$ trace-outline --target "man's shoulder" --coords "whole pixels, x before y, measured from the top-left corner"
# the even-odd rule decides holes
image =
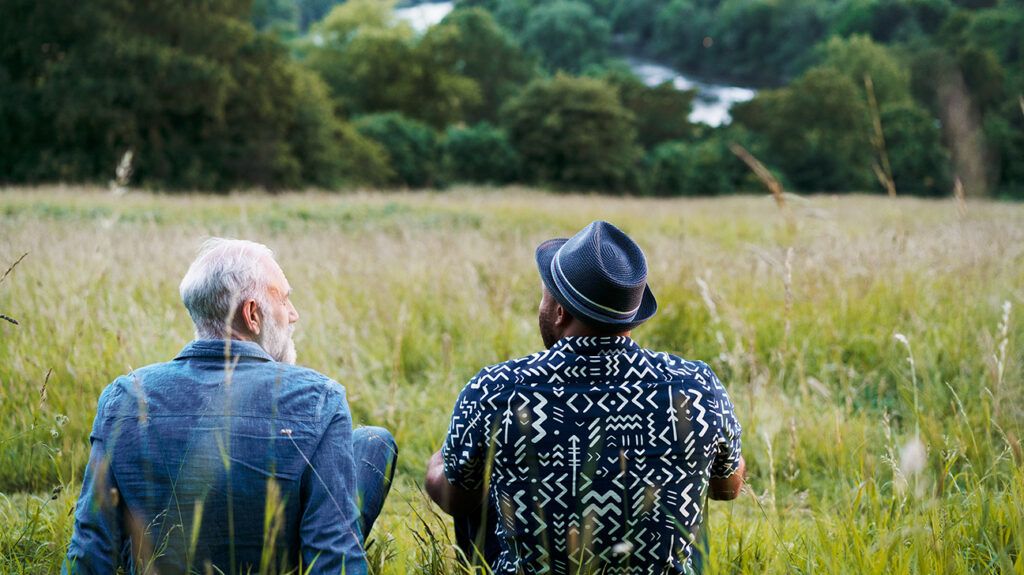
[[[651,361],[658,362],[674,374],[685,377],[693,377],[697,376],[706,377],[714,376],[714,372],[706,362],[699,360],[692,360],[664,351],[657,351],[644,348],[643,351]]]
[[[515,358],[485,366],[476,373],[470,381],[469,385],[473,386],[488,383],[495,385],[507,384],[513,385],[528,376],[535,373],[553,359],[557,359],[558,353],[550,350],[544,350],[529,355]]]
[[[191,397],[185,390],[188,386],[207,385],[195,387],[193,395],[201,396],[213,392],[209,384],[223,382],[232,392],[227,394],[238,399],[242,396],[273,396],[274,405],[287,411],[303,412],[311,408],[316,411],[332,400],[345,400],[345,388],[337,381],[311,368],[278,362],[241,362],[219,371],[204,370],[197,372],[189,368],[179,358],[138,368],[116,378],[101,392],[98,403],[99,411],[111,415],[133,413],[147,404],[166,407],[205,404],[199,397]]]
[[[294,385],[307,386],[327,392],[344,394],[344,389],[342,385],[328,376],[314,369],[308,367],[278,362],[270,362],[263,365],[263,369],[272,370],[275,376],[280,378],[281,382],[286,382]]]
[[[329,391],[343,393],[344,389],[338,382],[320,372],[308,367],[280,362],[255,362],[246,364],[234,364],[222,370],[226,374],[244,373],[248,377],[255,371],[274,379],[277,384],[291,384],[311,386]],[[150,364],[118,376],[107,388],[121,388],[142,387],[181,377],[188,376],[180,359],[174,359],[169,361]]]

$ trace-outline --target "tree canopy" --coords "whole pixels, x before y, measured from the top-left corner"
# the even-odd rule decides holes
[[[0,161],[2,183],[61,181],[107,182],[122,155],[133,151],[135,184],[166,189],[209,189],[444,185],[445,181],[528,182],[565,188],[665,194],[706,193],[751,189],[750,176],[729,150],[739,141],[792,189],[802,191],[895,191],[930,195],[949,193],[956,178],[969,192],[1024,196],[1024,1],[1009,0],[460,0],[442,22],[420,33],[396,17],[394,0],[229,0],[214,3],[94,2],[0,0]],[[703,80],[739,83],[761,89],[753,101],[734,107],[732,125],[713,127],[689,122],[690,111],[708,95],[669,84],[648,85],[629,67],[633,57],[652,59]]]
[[[525,176],[531,181],[575,189],[601,189],[622,190],[629,184],[633,166],[640,153],[635,141],[634,115],[621,105],[616,90],[600,79],[576,78],[560,74],[553,78],[534,80],[509,102],[503,113],[510,139],[522,158]]]

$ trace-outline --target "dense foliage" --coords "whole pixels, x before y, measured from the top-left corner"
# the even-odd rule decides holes
[[[392,0],[235,0],[215,3],[91,2],[0,0],[0,111],[0,182],[107,181],[125,152],[134,152],[134,184],[171,189],[206,189],[440,185],[450,181],[527,182],[569,188],[664,194],[727,193],[756,186],[728,145],[742,142],[790,189],[801,191],[867,191],[947,195],[959,179],[969,194],[1024,195],[1024,1],[1015,0],[461,0],[441,23],[420,34],[394,17]],[[698,92],[644,84],[619,57],[649,57],[700,77],[761,87],[757,98],[733,109],[734,126],[713,128],[687,120]],[[432,132],[436,157],[415,160],[428,172],[410,176],[409,166],[379,133],[369,139],[362,115],[392,117],[392,128],[419,122]],[[574,90],[603,96],[581,102],[603,108],[615,122],[593,121],[554,102],[554,109],[527,111],[529,106]],[[477,161],[466,152],[489,138],[503,143]],[[566,134],[586,134],[584,146]],[[557,93],[537,96],[542,86]]]
[[[444,156],[446,164],[446,172],[457,181],[481,183],[501,184],[514,182],[520,175],[519,156],[509,141],[504,131],[485,122],[466,127],[452,127],[447,130],[444,139]]]
[[[552,79],[537,79],[508,104],[504,112],[511,141],[522,156],[524,171],[529,181],[550,183],[560,186],[620,190],[627,185],[638,150],[635,145],[635,133],[632,114],[622,106],[615,90],[599,80],[558,75]]]

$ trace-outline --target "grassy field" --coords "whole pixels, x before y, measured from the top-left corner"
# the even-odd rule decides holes
[[[790,197],[784,213],[769,198],[751,197],[670,201],[545,195],[527,190],[454,190],[444,193],[203,197],[132,194],[121,197],[86,189],[0,190],[0,272],[28,253],[0,283],[0,312],[19,322],[0,321],[0,573],[54,573],[71,532],[70,516],[88,449],[88,435],[99,391],[119,373],[173,357],[191,337],[191,325],[176,288],[202,239],[210,235],[244,237],[269,244],[288,276],[301,317],[296,338],[300,362],[328,374],[346,386],[356,424],[384,425],[394,431],[401,450],[397,483],[374,532],[377,573],[452,573],[447,529],[419,490],[428,456],[439,447],[457,391],[481,366],[539,350],[536,314],[540,285],[531,254],[540,240],[573,233],[594,218],[609,219],[632,234],[649,255],[651,285],[661,304],[660,314],[633,334],[642,345],[709,362],[728,386],[744,429],[744,451],[751,471],[748,491],[736,502],[711,504],[712,573],[1024,573],[1024,384],[1021,377],[1024,298],[1024,205],[864,197]]]

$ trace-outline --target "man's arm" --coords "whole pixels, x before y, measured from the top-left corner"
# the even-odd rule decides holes
[[[102,440],[94,437],[89,462],[86,469],[80,496],[76,504],[74,529],[62,571],[64,575],[85,575],[115,573],[120,564],[123,545],[123,506]]]
[[[342,573],[349,575],[366,575],[367,568],[356,498],[356,481],[352,442],[352,422],[344,392],[338,384],[331,382],[340,393],[330,393],[325,412],[329,423],[315,451],[309,458],[310,465],[302,476],[302,515],[300,527],[301,553],[304,564],[311,574]]]
[[[711,499],[720,500],[732,500],[738,497],[745,481],[746,469],[745,460],[742,455],[741,446],[742,427],[736,417],[734,407],[725,388],[709,366],[703,363],[705,381],[709,382],[716,398],[720,424],[717,440],[717,447],[710,471],[709,494]]]
[[[431,499],[450,515],[459,516],[474,512],[480,508],[488,496],[484,488],[485,480],[484,476],[498,422],[498,410],[493,406],[504,403],[495,397],[507,390],[502,381],[510,381],[509,376],[501,377],[505,366],[501,365],[481,371],[464,387],[455,403],[447,435],[441,449],[430,459],[425,480],[425,488]],[[482,377],[485,372],[491,375],[486,378]]]
[[[710,498],[716,500],[733,500],[738,496],[745,482],[746,467],[744,458],[740,455],[738,468],[732,474],[727,477],[712,477],[710,480]]]
[[[80,496],[76,504],[74,529],[64,562],[61,568],[62,574],[85,575],[114,573],[121,566],[125,540],[124,522],[127,511],[122,499],[107,450],[107,413],[111,400],[119,394],[116,382],[102,391],[97,403],[97,409],[90,437],[91,447],[89,461],[85,470]]]
[[[451,484],[445,475],[441,451],[440,450],[431,457],[428,463],[425,484],[425,489],[429,497],[446,513],[453,516],[464,516],[479,510],[483,502],[483,489],[468,490]]]

